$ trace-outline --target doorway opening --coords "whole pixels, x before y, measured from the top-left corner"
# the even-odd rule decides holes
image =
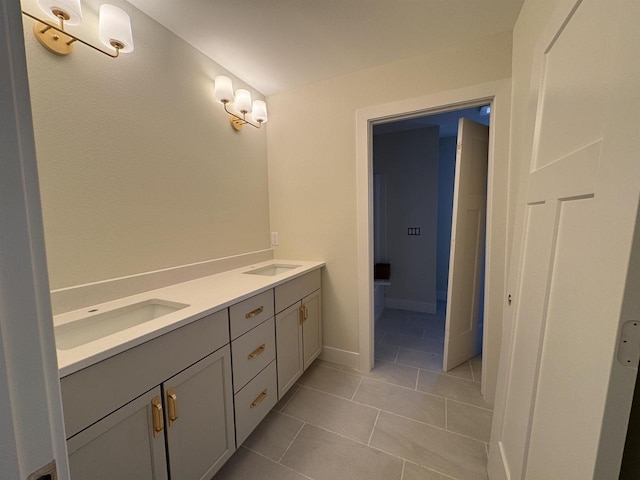
[[[373,129],[374,125],[466,108],[478,107],[489,104],[491,108],[491,126],[489,142],[487,193],[485,300],[485,320],[483,334],[483,351],[481,391],[485,400],[492,404],[495,398],[502,339],[503,316],[508,312],[505,306],[505,278],[508,267],[507,262],[510,252],[507,242],[508,233],[513,229],[508,200],[509,184],[509,148],[511,84],[508,78],[448,91],[442,91],[425,96],[363,108],[356,112],[357,236],[358,310],[359,351],[351,363],[366,373],[374,367],[374,298],[373,271],[374,267],[373,196]],[[346,354],[343,361],[350,360]]]
[[[476,106],[373,125],[372,134],[374,287],[374,359],[439,372],[444,370],[455,376],[480,383],[484,292],[484,261],[488,135],[490,119],[490,104]],[[478,146],[467,139],[474,128],[479,128],[480,139],[485,135],[484,152],[470,164],[471,150]],[[461,161],[461,151],[465,159],[461,177],[456,175],[456,164]],[[452,225],[458,246],[451,255]],[[481,206],[469,205],[469,201],[479,204],[475,190],[482,190]],[[451,289],[456,308],[446,302]],[[464,146],[460,134],[463,127],[467,140]],[[455,272],[448,267],[455,262]]]

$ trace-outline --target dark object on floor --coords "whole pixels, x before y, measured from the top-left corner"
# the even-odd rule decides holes
[[[375,263],[374,274],[374,279],[379,279],[386,280],[390,279],[390,264],[386,263],[377,263],[376,265]]]

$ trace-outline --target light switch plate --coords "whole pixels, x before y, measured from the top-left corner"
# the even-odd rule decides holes
[[[279,233],[277,232],[271,232],[271,244],[272,246],[276,246],[279,245]]]

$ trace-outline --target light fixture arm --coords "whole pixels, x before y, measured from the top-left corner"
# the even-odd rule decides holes
[[[228,101],[222,101],[223,105],[226,112],[236,120],[232,119],[232,123],[238,131],[244,124],[248,124],[255,128],[260,129],[263,122],[258,120],[258,125],[246,120],[244,112],[241,117],[234,113],[230,111],[227,107]]]
[[[37,21],[41,25],[37,25],[37,29],[40,33],[44,33],[49,30],[52,29],[72,39],[64,43],[68,46],[77,41],[91,48],[112,58],[118,58],[120,51],[125,46],[116,41],[111,41],[112,47],[116,50],[115,54],[106,51],[99,48],[64,30],[64,17],[58,16],[61,25],[58,27],[47,22],[23,10],[22,13],[27,16]]]

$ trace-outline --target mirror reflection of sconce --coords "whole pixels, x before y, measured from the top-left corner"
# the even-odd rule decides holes
[[[224,76],[216,76],[214,82],[214,97],[217,102],[223,104],[225,111],[229,114],[232,127],[236,130],[240,131],[245,124],[250,125],[255,128],[261,128],[262,124],[267,122],[268,118],[266,103],[262,100],[255,100],[252,102],[250,91],[243,89],[237,89],[234,94],[231,78]],[[227,104],[233,104],[236,110],[241,116],[229,110]],[[246,118],[247,114],[251,114],[252,118],[257,124],[253,123]]]
[[[46,15],[58,23],[41,19],[23,10],[23,14],[35,20],[33,31],[40,44],[48,50],[59,55],[67,55],[72,52],[74,42],[79,42],[112,58],[117,58],[120,53],[130,53],[134,49],[131,25],[129,15],[114,5],[104,4],[100,6],[99,15],[98,35],[102,44],[115,50],[115,53],[101,49],[87,42],[65,30],[65,25],[78,25],[82,23],[82,10],[80,0],[38,0],[38,4]]]

